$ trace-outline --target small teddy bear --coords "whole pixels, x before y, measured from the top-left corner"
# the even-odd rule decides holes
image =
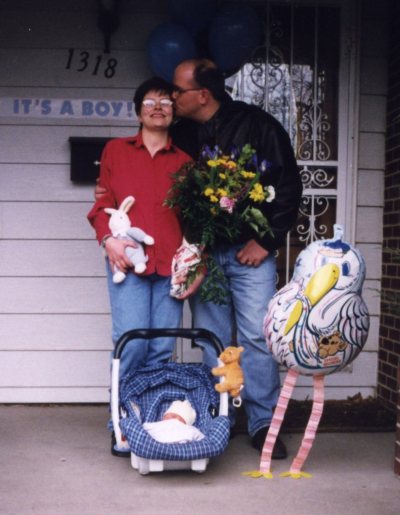
[[[240,366],[240,355],[245,349],[241,346],[239,347],[229,346],[220,354],[219,359],[223,362],[222,366],[212,368],[211,372],[215,376],[224,376],[224,381],[221,382],[215,385],[215,389],[220,393],[227,392],[233,397],[238,397],[243,386],[244,378],[242,370]]]
[[[113,208],[105,208],[105,212],[110,215],[109,227],[113,237],[121,239],[132,240],[138,245],[135,248],[131,247],[126,247],[125,252],[128,257],[134,266],[135,273],[140,274],[146,270],[146,263],[149,257],[145,254],[142,242],[148,245],[154,245],[154,239],[145,233],[142,229],[135,227],[131,227],[131,223],[127,214],[135,200],[133,196],[128,196],[122,202],[118,210]],[[126,274],[114,266],[113,275],[113,282],[117,284],[122,282],[126,278]]]

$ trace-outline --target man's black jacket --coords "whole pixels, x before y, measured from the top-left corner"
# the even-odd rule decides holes
[[[234,101],[227,95],[220,108],[210,120],[203,124],[198,124],[190,120],[181,119],[171,127],[171,134],[175,144],[196,159],[204,145],[212,147],[218,145],[223,152],[229,154],[233,147],[240,148],[247,143],[255,149],[259,161],[266,159],[270,164],[267,173],[262,176],[261,181],[264,185],[272,185],[275,189],[276,197],[271,203],[263,202],[260,207],[267,218],[273,232],[274,236],[268,233],[260,239],[251,227],[246,225],[238,239],[238,244],[253,238],[269,251],[273,251],[285,244],[285,237],[296,221],[302,192],[302,185],[294,154],[288,134],[279,122],[273,117],[258,107],[239,101]]]

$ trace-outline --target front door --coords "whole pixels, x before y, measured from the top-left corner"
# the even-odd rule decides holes
[[[350,21],[355,17],[348,2],[312,2],[284,3],[269,1],[254,5],[265,22],[265,44],[257,49],[252,57],[236,75],[227,78],[227,88],[233,97],[261,107],[277,118],[287,130],[291,138],[301,172],[304,194],[297,224],[288,237],[286,249],[281,249],[278,256],[280,285],[288,281],[296,258],[301,249],[316,239],[332,237],[334,222],[345,224],[345,236],[351,240],[353,230],[352,173],[350,128],[352,124],[352,106],[354,91],[354,26]]]

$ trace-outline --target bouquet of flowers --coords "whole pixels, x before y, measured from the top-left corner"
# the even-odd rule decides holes
[[[271,230],[267,220],[260,207],[263,202],[272,202],[275,196],[275,192],[273,186],[263,186],[260,179],[271,164],[266,161],[258,162],[255,150],[247,144],[240,149],[233,149],[230,155],[224,155],[217,146],[213,149],[206,147],[201,154],[199,161],[187,163],[174,175],[174,184],[166,202],[168,206],[178,208],[184,225],[186,239],[197,244],[199,248],[206,251],[217,243],[234,241],[240,234],[245,224],[249,225],[261,237]],[[208,255],[204,255],[203,259],[188,267],[187,286],[194,280],[200,267],[208,269],[207,280],[203,283],[201,294],[203,300],[221,301],[221,289],[217,283],[223,281],[223,276]]]

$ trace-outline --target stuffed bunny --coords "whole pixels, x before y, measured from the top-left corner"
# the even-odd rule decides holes
[[[132,240],[137,244],[136,248],[130,247],[126,247],[125,251],[128,257],[134,266],[135,273],[140,274],[146,270],[146,263],[149,257],[145,255],[143,246],[141,244],[142,242],[148,245],[154,245],[154,239],[139,228],[135,227],[131,227],[131,223],[127,214],[135,200],[133,196],[128,196],[122,202],[118,210],[113,208],[105,208],[105,212],[111,216],[109,222],[109,227],[113,237],[121,239]],[[126,274],[114,266],[113,282],[117,284],[125,280]]]

